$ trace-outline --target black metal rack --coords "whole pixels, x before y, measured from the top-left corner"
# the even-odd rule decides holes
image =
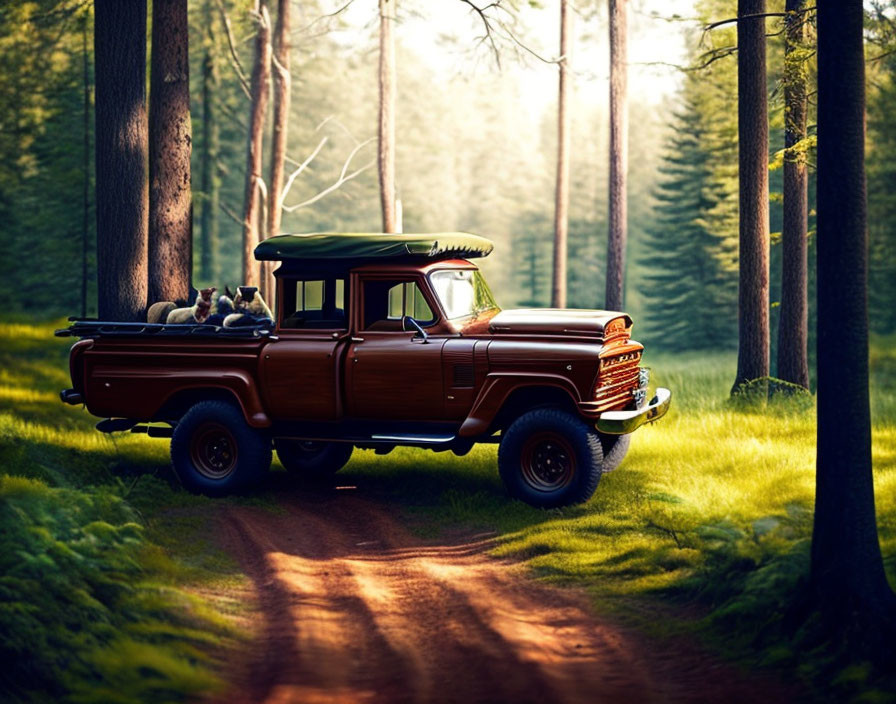
[[[204,324],[173,324],[103,321],[88,319],[69,318],[73,323],[67,328],[58,329],[53,333],[57,337],[97,338],[102,337],[185,337],[234,338],[256,338],[269,337],[272,332],[272,325],[264,324],[250,326],[226,327]]]

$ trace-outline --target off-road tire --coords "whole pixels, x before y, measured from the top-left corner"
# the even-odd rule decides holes
[[[238,492],[258,483],[266,475],[272,460],[271,441],[265,434],[247,424],[240,409],[234,405],[220,401],[205,401],[194,405],[175,426],[171,443],[171,457],[174,468],[184,487],[191,492],[216,497]]]
[[[603,456],[601,442],[598,433],[577,416],[559,409],[543,408],[524,413],[503,434],[498,454],[498,463],[500,475],[511,496],[537,507],[550,508],[586,502],[593,494],[601,477]]]
[[[309,443],[297,440],[283,439],[276,439],[274,444],[280,462],[288,472],[309,480],[320,480],[335,474],[348,463],[353,451],[353,446],[347,443],[327,442]]]
[[[601,434],[600,436],[603,452],[602,473],[610,472],[616,469],[622,462],[626,456],[630,446],[632,435],[630,434],[619,435]]]

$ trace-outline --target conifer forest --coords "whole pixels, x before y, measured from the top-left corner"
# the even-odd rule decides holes
[[[0,702],[156,703],[167,702],[896,702],[896,0],[0,0],[0,410]],[[144,419],[81,398],[112,355],[82,369],[74,353],[101,348],[105,331],[58,339],[95,321],[118,325],[122,356],[139,353],[135,328],[162,337],[188,321],[197,340],[159,347],[140,369],[183,354],[205,379],[241,376],[200,339],[214,322],[244,360],[259,336],[273,349],[299,313],[349,315],[349,282],[321,257],[289,293],[274,262],[254,258],[269,237],[304,233],[453,233],[474,233],[495,244],[490,256],[474,260],[491,288],[476,296],[514,321],[468,334],[528,344],[540,322],[574,309],[601,321],[599,342],[609,351],[613,321],[645,348],[632,414],[671,389],[669,412],[629,435],[606,435],[598,420],[569,410],[597,408],[603,370],[589,384],[590,399],[563,396],[563,378],[579,361],[525,373],[470,340],[469,382],[459,363],[433,377],[441,415],[427,416],[428,378],[400,360],[395,399],[409,409],[402,431],[332,439],[323,367],[288,366],[313,393],[258,371],[255,410],[218,389],[198,403],[196,384]],[[529,501],[507,478],[522,412],[580,429],[584,452],[598,452],[592,484],[574,502]],[[178,433],[200,405],[234,415],[243,432],[261,439],[258,480],[227,492],[188,483],[178,467]],[[370,418],[351,412],[360,353],[331,386],[342,429],[391,418],[390,393],[379,380]],[[440,334],[419,316],[437,310],[404,282],[387,315],[425,353]],[[490,383],[537,372],[548,381],[506,392],[469,444],[463,429],[488,408]],[[444,420],[473,388],[459,430],[440,443],[411,425]],[[278,392],[287,404],[308,393],[315,418],[266,419]],[[366,336],[346,323],[326,357],[337,358]],[[295,471],[307,452],[325,452],[333,472]],[[556,348],[572,356],[586,333],[564,329]],[[364,326],[374,304],[352,291],[362,309],[350,318]],[[228,327],[268,321],[250,340]],[[582,463],[572,439],[556,457]]]

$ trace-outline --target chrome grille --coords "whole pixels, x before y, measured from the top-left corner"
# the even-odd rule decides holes
[[[594,399],[599,405],[597,410],[606,410],[623,407],[629,404],[634,398],[633,393],[639,388],[640,378],[640,370],[639,365],[642,353],[638,350],[604,358],[601,362],[601,366],[596,387],[594,391]]]

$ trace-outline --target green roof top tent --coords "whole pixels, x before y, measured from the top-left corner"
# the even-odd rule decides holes
[[[359,233],[327,233],[287,234],[271,237],[261,242],[254,250],[256,260],[266,261],[359,259],[418,258],[426,259],[471,258],[487,256],[493,249],[493,243],[488,239],[469,233],[452,232],[446,233],[411,234]]]

